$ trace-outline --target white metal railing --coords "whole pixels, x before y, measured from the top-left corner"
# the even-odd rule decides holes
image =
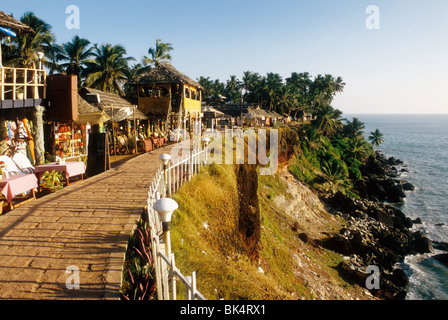
[[[162,165],[157,172],[156,176],[149,189],[148,194],[147,208],[148,220],[150,227],[150,232],[152,252],[154,259],[157,287],[158,300],[177,300],[177,282],[183,283],[186,294],[185,299],[190,300],[207,300],[196,288],[196,275],[194,271],[191,276],[184,276],[176,266],[173,252],[169,258],[165,253],[165,240],[161,237],[163,233],[162,228],[162,224],[157,213],[153,208],[154,203],[162,197],[167,197],[177,192],[186,181],[190,181],[193,175],[197,174],[206,161],[206,149],[198,149],[188,155],[183,155],[177,158],[170,160],[173,162],[163,171]]]

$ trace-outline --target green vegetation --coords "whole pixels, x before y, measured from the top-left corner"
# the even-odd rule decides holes
[[[157,299],[156,291],[157,289],[156,285],[154,261],[152,253],[149,228],[146,222],[141,218],[137,223],[133,234],[130,236],[123,266],[122,281],[122,286],[120,291],[122,299],[127,300],[153,300]]]
[[[292,72],[290,77],[283,80],[279,74],[275,73],[267,73],[265,77],[253,71],[245,71],[241,81],[235,75],[231,75],[229,80],[224,83],[218,80],[213,80],[208,77],[201,77],[197,80],[205,89],[203,96],[205,101],[211,105],[221,105],[229,102],[236,103],[242,103],[256,104],[265,109],[273,110],[281,114],[287,114],[293,117],[301,117],[309,113],[320,110],[323,107],[330,105],[335,95],[342,92],[345,85],[341,77],[335,77],[329,74],[323,75],[317,75],[313,80],[308,72],[300,73]]]
[[[61,172],[58,172],[54,170],[50,172],[46,171],[42,176],[43,186],[51,190],[52,191],[57,191],[63,189],[62,180],[63,182],[64,177]]]
[[[339,191],[356,197],[356,191],[353,183],[362,179],[362,169],[368,157],[374,154],[373,146],[367,142],[363,135],[364,125],[357,117],[351,120],[341,119],[342,112],[328,105],[316,109],[313,120],[301,126],[299,142],[300,146],[296,151],[295,157],[291,163],[290,170],[295,176],[323,194],[327,193],[331,195]]]
[[[316,294],[316,288],[328,286],[329,297],[336,290],[340,290],[333,297],[347,297],[347,293],[356,293],[358,297],[362,297],[358,289],[345,282],[338,274],[336,267],[342,260],[341,256],[330,251],[299,240],[297,232],[292,227],[296,221],[275,203],[277,198],[284,198],[289,202],[294,200],[294,196],[287,192],[288,187],[280,172],[272,176],[258,176],[258,197],[260,212],[261,235],[258,261],[251,261],[246,253],[245,244],[238,231],[239,199],[235,166],[214,164],[205,168],[189,182],[183,185],[179,192],[173,197],[180,205],[173,215],[171,233],[172,247],[176,257],[176,266],[186,275],[196,272],[198,290],[208,299],[247,299],[251,300],[268,299],[306,299],[323,298],[322,293]],[[318,222],[312,218],[308,225],[300,225],[299,229],[307,229],[311,225],[317,234],[339,231],[340,226],[339,222],[331,220],[330,215],[315,209],[320,218]],[[312,283],[313,279],[319,279],[320,284]],[[180,293],[183,289],[179,283],[178,288]]]

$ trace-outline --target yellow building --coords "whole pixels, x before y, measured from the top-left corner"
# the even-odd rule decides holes
[[[162,122],[166,133],[169,129],[188,128],[193,120],[201,118],[201,104],[203,87],[199,84],[177,70],[170,63],[161,63],[160,65],[141,75],[134,81],[138,94],[138,108],[151,119]]]

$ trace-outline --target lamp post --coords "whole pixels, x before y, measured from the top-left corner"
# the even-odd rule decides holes
[[[153,209],[158,212],[159,217],[162,222],[163,231],[164,235],[165,243],[165,252],[167,257],[170,258],[171,256],[170,230],[170,226],[172,214],[178,207],[177,202],[172,199],[168,198],[159,199],[153,206]]]
[[[44,53],[42,52],[37,52],[37,54],[39,61],[39,70],[42,70],[42,60],[44,56]]]
[[[159,159],[162,161],[164,174],[164,187],[165,185],[164,192],[164,196],[166,196],[167,183],[168,177],[167,175],[168,171],[168,164],[171,159],[171,156],[168,154],[162,154]]]

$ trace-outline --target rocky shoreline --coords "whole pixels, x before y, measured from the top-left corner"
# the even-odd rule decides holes
[[[414,190],[414,186],[406,181],[399,179],[401,173],[406,169],[401,160],[392,158],[387,158],[379,152],[369,158],[363,172],[363,180],[358,182],[356,186],[361,199],[354,199],[340,192],[336,193],[333,197],[322,199],[334,214],[340,215],[348,222],[346,228],[341,229],[340,233],[320,241],[319,245],[344,255],[344,261],[339,264],[338,269],[341,275],[351,279],[364,287],[371,277],[371,272],[367,272],[369,266],[375,266],[380,270],[379,287],[371,288],[370,292],[375,296],[382,299],[404,299],[409,281],[408,277],[404,271],[397,266],[408,255],[422,254],[434,252],[433,244],[422,231],[411,231],[414,224],[422,222],[418,219],[412,220],[404,215],[405,214],[391,205],[403,201],[406,196],[405,191]],[[446,259],[446,255],[441,255],[440,260]],[[399,166],[403,166],[400,170]]]

